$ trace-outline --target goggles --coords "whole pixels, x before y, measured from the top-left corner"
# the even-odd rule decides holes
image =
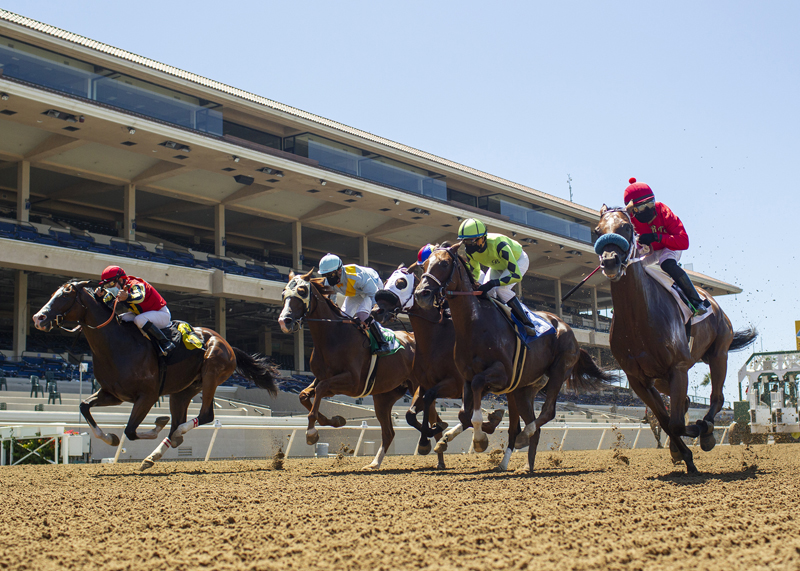
[[[646,210],[655,208],[655,200],[656,199],[652,198],[648,200],[635,205],[633,205],[627,208],[628,212],[634,215],[642,213]]]

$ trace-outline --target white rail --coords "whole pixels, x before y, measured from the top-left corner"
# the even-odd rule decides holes
[[[604,442],[607,433],[612,430],[627,431],[636,430],[636,435],[630,449],[635,449],[637,445],[643,428],[649,430],[649,426],[643,423],[628,425],[624,424],[596,425],[586,425],[552,424],[542,427],[542,431],[564,431],[557,450],[563,450],[568,434],[577,431],[602,431],[596,450],[600,450]],[[218,418],[212,425],[202,425],[195,429],[208,430],[214,430],[204,460],[209,461],[216,439],[218,431],[222,429],[245,430],[278,430],[282,431],[291,430],[285,454],[287,459],[290,455],[297,433],[306,431],[308,426],[276,425],[234,425],[224,426]],[[358,457],[367,430],[380,430],[380,426],[369,426],[366,422],[362,422],[361,426],[344,426],[333,430],[355,430],[360,431],[353,455]],[[65,423],[16,423],[15,426],[57,426],[63,428]],[[70,434],[64,434],[62,440],[62,449],[63,463],[69,463],[66,438]],[[123,434],[115,453],[113,462],[117,463],[127,438]],[[723,432],[718,444],[723,444],[726,437],[735,424],[735,422],[728,426],[715,428]],[[418,432],[415,428],[408,426],[393,427],[396,432]],[[103,423],[103,428],[116,429],[124,428],[126,424]],[[508,429],[507,423],[501,423],[497,430]],[[0,443],[0,450],[5,450],[5,438]],[[58,463],[58,443],[56,443],[56,461],[50,463]],[[0,454],[0,458],[5,459],[5,454]],[[668,438],[665,446],[670,442]]]

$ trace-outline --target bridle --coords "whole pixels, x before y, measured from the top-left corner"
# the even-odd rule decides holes
[[[414,305],[414,295],[413,291],[415,286],[411,286],[412,293],[404,303],[395,292],[387,288],[383,290],[392,294],[398,300],[395,308],[387,312],[392,320],[399,321],[405,330],[405,324],[397,318],[400,314],[404,314],[410,317],[417,317],[426,321],[437,324],[441,324],[444,319],[444,303],[434,304],[439,312],[438,320],[432,319],[418,312],[411,312]],[[416,279],[415,274],[408,271],[402,270],[405,275],[410,277],[406,279]],[[438,282],[434,276],[429,276],[433,279]],[[423,279],[426,274],[422,274]]]
[[[93,326],[79,320],[74,321],[79,324],[71,330],[62,326],[62,322],[64,322],[64,316],[70,312],[74,306],[76,302],[88,313],[88,308],[80,298],[80,290],[89,291],[84,287],[80,288],[72,286],[75,293],[71,304],[64,310],[56,315],[53,321],[57,327],[69,333],[73,333],[79,330],[83,327],[87,327],[91,329],[100,329],[106,326],[113,320],[116,315],[116,309],[118,301],[116,297],[110,318],[99,326]],[[95,294],[90,292],[92,296]]]
[[[423,273],[421,279],[429,278],[438,285],[438,289],[434,290],[434,300],[433,305],[443,311],[443,305],[446,297],[460,296],[468,295],[473,296],[482,295],[482,292],[476,290],[464,291],[455,291],[446,289],[454,277],[457,265],[460,261],[456,255],[452,253],[449,248],[443,248],[439,247],[434,250],[431,255],[437,251],[445,251],[451,259],[452,264],[449,276],[445,281],[441,281],[435,276],[429,272]]]
[[[310,281],[304,280],[296,275],[285,287],[281,296],[283,304],[289,298],[298,298],[303,304],[303,312],[301,316],[294,321],[293,330],[299,330],[302,326],[302,322],[328,322],[347,323],[355,325],[360,329],[362,325],[361,322],[345,314],[337,306],[337,310],[347,318],[343,319],[330,319],[312,318],[308,317],[315,309],[317,301],[311,293],[313,285]],[[304,284],[307,288],[307,293],[304,297],[297,289]],[[312,301],[314,305],[312,308]]]
[[[623,276],[628,266],[637,259],[633,257],[637,247],[637,236],[630,215],[625,208],[611,208],[602,214],[601,220],[610,213],[622,213],[627,220],[628,227],[631,229],[631,235],[629,239],[619,233],[613,232],[601,235],[595,243],[595,250],[600,259],[601,265],[603,260],[602,255],[604,248],[609,245],[615,245],[626,253],[620,263],[619,277]],[[605,276],[605,269],[603,273]]]

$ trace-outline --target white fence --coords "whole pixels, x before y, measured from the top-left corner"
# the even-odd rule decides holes
[[[609,432],[616,430],[623,434],[629,434],[633,441],[629,449],[636,449],[643,431],[650,433],[650,426],[642,423],[630,424],[625,423],[600,425],[587,423],[581,424],[560,424],[552,423],[542,427],[543,437],[540,441],[540,448],[547,445],[546,433],[561,433],[559,439],[554,440],[551,449],[560,451],[564,449],[570,435],[578,440],[576,449],[600,449],[611,441],[606,439]],[[69,438],[82,438],[64,433],[65,424],[56,424],[44,425],[40,423],[8,427],[0,429],[0,449],[3,453],[0,457],[5,461],[5,446],[13,438],[18,440],[24,438],[49,438],[56,443],[56,461],[51,463],[59,463],[59,455],[63,463],[69,463],[69,457],[81,455],[72,453],[75,449],[82,450],[79,442],[70,442]],[[290,457],[298,434],[303,438],[307,427],[287,425],[223,425],[217,419],[214,424],[201,426],[194,430],[213,430],[203,461],[210,461],[219,430],[250,430],[290,432],[285,453],[286,458]],[[346,426],[335,429],[326,429],[341,433],[345,431],[358,431],[357,441],[352,454],[355,458],[364,455],[362,448],[367,430],[380,430],[375,426],[369,426],[364,421],[361,426]],[[116,463],[119,459],[126,441],[123,433],[114,455],[109,461]],[[600,432],[599,440],[596,446],[586,446],[586,434]],[[719,444],[724,444],[725,440],[735,423],[729,426],[715,428],[723,433],[719,439]],[[418,434],[417,430],[409,426],[394,427],[396,433],[412,432]],[[103,429],[124,429],[124,424],[103,424]],[[509,428],[507,423],[501,423],[495,435]],[[152,440],[152,448],[156,448],[157,440]],[[21,458],[12,464],[17,464],[25,458]],[[470,444],[469,453],[473,452]],[[590,443],[595,438],[589,438]],[[61,445],[59,454],[59,439]],[[556,448],[555,441],[559,442]]]

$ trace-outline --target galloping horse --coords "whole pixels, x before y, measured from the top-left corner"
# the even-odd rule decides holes
[[[402,265],[386,281],[384,289],[375,294],[377,309],[373,310],[373,317],[383,324],[403,312],[409,316],[416,341],[416,352],[413,365],[414,376],[420,385],[406,415],[408,423],[419,430],[421,434],[417,450],[420,455],[427,455],[431,449],[429,438],[434,437],[438,442],[436,448],[438,459],[437,468],[445,469],[443,454],[447,447],[447,440],[439,440],[442,429],[447,427],[445,423],[440,422],[435,407],[437,398],[462,399],[464,379],[454,360],[455,332],[452,319],[444,307],[423,309],[415,301],[413,295],[416,277],[413,271],[418,264],[414,263],[408,268]],[[489,414],[489,422],[483,423],[482,430],[491,435],[503,417],[503,409]],[[421,409],[424,413],[421,425],[416,417]]]
[[[36,329],[48,331],[66,321],[78,323],[92,350],[95,377],[102,388],[81,403],[80,410],[95,436],[113,447],[121,442],[116,434],[106,434],[94,421],[89,409],[95,406],[111,406],[131,401],[133,408],[124,432],[128,440],[155,439],[170,419],[165,416],[156,419],[156,428],[145,433],[136,430],[162,394],[169,394],[172,424],[169,435],[141,465],[142,470],[151,467],[171,445],[174,449],[182,444],[184,435],[194,427],[212,422],[215,389],[235,371],[275,395],[278,390],[275,378],[277,372],[264,356],[251,356],[236,348],[232,348],[218,333],[206,328],[195,328],[195,332],[202,335],[205,349],[192,350],[186,359],[167,367],[163,381],[160,375],[158,358],[152,344],[140,332],[136,325],[115,319],[112,311],[87,286],[90,281],[72,282],[62,285],[32,318]],[[187,411],[192,398],[202,391],[202,404],[199,416],[187,422]]]
[[[465,262],[458,254],[460,242],[448,248],[436,248],[425,264],[426,271],[415,293],[416,303],[426,309],[448,300],[456,333],[455,360],[465,380],[463,415],[468,416],[467,408],[472,408],[472,418],[463,418],[462,423],[473,422],[473,444],[476,451],[484,451],[488,445],[488,439],[481,429],[481,400],[486,392],[508,393],[509,417],[509,443],[498,470],[506,470],[520,430],[519,416],[527,423],[522,436],[529,437],[528,466],[532,473],[542,426],[554,418],[557,397],[564,382],[569,381],[570,388],[592,388],[611,379],[610,375],[600,370],[587,352],[579,347],[571,328],[554,314],[537,312],[555,328],[555,333],[538,337],[530,344],[524,361],[515,364],[516,332],[491,300],[476,296],[475,284]],[[534,410],[534,397],[543,388],[547,395],[540,415],[537,419]]]
[[[416,388],[412,373],[415,349],[414,335],[398,331],[396,336],[403,348],[393,354],[377,358],[373,376],[369,375],[371,356],[368,339],[351,317],[347,316],[325,295],[327,291],[321,279],[311,277],[313,270],[304,275],[291,274],[283,293],[284,306],[278,321],[284,334],[296,331],[302,326],[303,320],[307,322],[314,344],[310,365],[316,379],[300,394],[300,401],[309,412],[306,439],[308,444],[315,444],[319,438],[315,423],[337,428],[345,424],[345,418],[336,416],[329,420],[319,412],[321,400],[325,397],[341,394],[353,397],[373,396],[376,416],[381,426],[382,444],[373,461],[364,469],[378,469],[394,437],[391,415],[393,404],[409,390],[413,393]],[[374,377],[374,386],[370,387],[370,380]]]
[[[595,248],[600,257],[604,275],[610,279],[614,313],[610,334],[610,344],[613,355],[627,376],[630,386],[639,397],[655,414],[659,423],[670,438],[670,450],[674,463],[685,461],[688,473],[697,473],[692,453],[680,436],[700,437],[701,449],[710,451],[717,444],[713,433],[715,417],[724,404],[722,389],[726,377],[728,352],[744,349],[755,341],[757,333],[751,328],[734,333],[730,320],[711,296],[698,288],[711,304],[711,315],[691,326],[690,338],[678,303],[669,292],[647,273],[638,259],[633,259],[636,237],[628,213],[623,209],[610,209],[604,204],[596,232],[600,235]],[[684,416],[688,408],[688,370],[700,359],[709,365],[712,390],[708,413],[694,425],[685,426]],[[670,396],[671,406],[669,414],[659,393]]]

